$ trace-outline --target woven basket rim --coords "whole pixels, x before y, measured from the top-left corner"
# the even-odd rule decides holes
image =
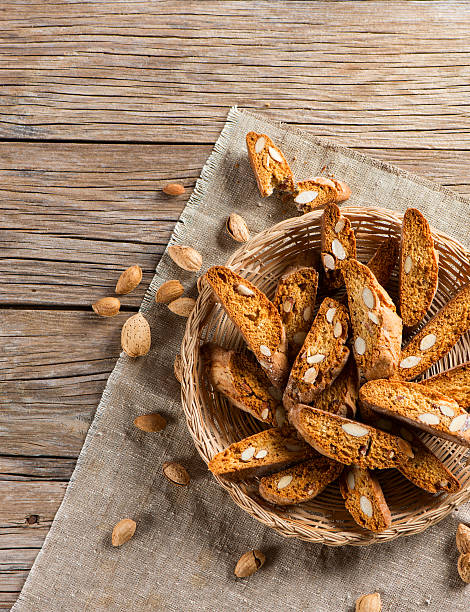
[[[363,530],[359,532],[344,530],[325,534],[324,525],[310,525],[299,519],[285,516],[282,507],[262,505],[245,492],[242,484],[229,482],[217,477],[213,476],[218,483],[229,493],[233,501],[246,512],[262,523],[272,528],[285,537],[294,537],[307,541],[321,543],[332,546],[347,545],[361,546],[390,541],[401,536],[419,533],[440,521],[459,505],[470,498],[470,479],[458,493],[439,496],[439,501],[424,512],[413,512],[407,518],[406,523],[377,534]],[[210,435],[194,404],[196,396],[199,392],[197,356],[201,331],[204,327],[207,316],[207,304],[210,300],[211,290],[207,285],[202,285],[193,311],[188,319],[181,347],[182,372],[181,391],[181,398],[187,426],[197,450],[206,464],[211,460],[206,447]],[[230,256],[225,265],[230,266],[242,258],[246,259],[261,246],[266,247],[275,239],[309,222],[318,223],[324,209],[318,209],[304,215],[286,219],[257,234],[239,248]],[[342,214],[378,218],[383,221],[401,225],[403,213],[385,208],[376,207],[341,206]],[[469,253],[459,241],[431,227],[432,234],[436,242],[445,245],[468,263]]]

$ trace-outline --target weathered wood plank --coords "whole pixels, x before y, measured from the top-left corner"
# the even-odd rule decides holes
[[[113,140],[171,142],[213,142],[223,123],[228,107],[235,103],[248,108],[261,108],[269,100],[271,116],[298,124],[319,135],[328,135],[356,147],[390,147],[399,140],[402,147],[465,148],[468,144],[469,42],[470,6],[465,2],[308,2],[273,3],[268,1],[157,2],[125,2],[104,3],[96,1],[69,3],[7,2],[0,17],[1,79],[5,85],[0,98],[0,136],[12,138]]]
[[[41,480],[56,481],[68,481],[73,471],[76,459],[35,457],[24,457],[0,456],[0,480],[23,481]],[[0,542],[0,549],[2,547]]]

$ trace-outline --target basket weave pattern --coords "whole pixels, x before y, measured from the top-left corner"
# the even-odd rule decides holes
[[[439,521],[470,497],[470,468],[467,464],[467,449],[424,433],[421,438],[462,483],[462,490],[452,495],[430,495],[411,484],[396,470],[382,470],[378,476],[392,515],[391,527],[378,535],[359,527],[346,511],[337,483],[330,484],[325,491],[308,503],[285,508],[270,505],[259,497],[256,482],[230,483],[217,479],[239,506],[258,520],[286,536],[329,545],[366,545],[420,532]],[[182,389],[182,403],[188,427],[198,451],[206,463],[218,452],[230,444],[263,429],[261,424],[246,413],[232,407],[226,399],[211,390],[202,376],[199,348],[201,342],[213,341],[227,348],[238,348],[244,345],[241,335],[219,306],[214,304],[211,289],[203,283],[196,305],[188,321],[181,349],[183,368]],[[235,252],[226,265],[252,282],[270,297],[274,294],[278,279],[289,264],[302,252],[309,251],[320,254],[320,219],[323,211],[319,210],[299,217],[288,219],[257,235]],[[350,220],[357,237],[357,258],[366,263],[384,238],[400,235],[402,215],[385,209],[342,206],[342,211]],[[470,267],[467,254],[461,244],[438,232],[433,232],[435,246],[439,253],[439,287],[426,321],[455,294],[458,287],[470,281]],[[470,334],[465,334],[451,352],[424,374],[424,378],[470,359]],[[397,292],[397,269],[387,290],[395,297]],[[319,293],[317,304],[324,297]]]

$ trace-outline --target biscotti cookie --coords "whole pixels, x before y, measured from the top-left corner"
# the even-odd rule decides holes
[[[411,327],[417,325],[423,318],[430,307],[436,291],[438,282],[438,257],[434,244],[429,224],[419,210],[410,207],[406,212],[403,218],[400,249],[399,296],[399,310],[404,326]]]
[[[461,484],[455,477],[411,429],[405,426],[402,422],[391,419],[362,405],[360,410],[361,420],[375,427],[400,436],[410,443],[414,456],[403,465],[398,467],[399,471],[411,482],[420,488],[432,494],[440,492],[454,493],[461,489]]]
[[[312,499],[322,492],[325,488],[339,476],[344,468],[342,464],[321,455],[319,455],[310,460],[271,475],[262,478],[259,485],[259,494],[268,502],[280,505],[291,505],[301,503]]]
[[[349,318],[346,307],[332,298],[325,298],[321,305],[309,332],[292,367],[283,398],[286,407],[299,403],[311,403],[320,392],[331,384],[341,371],[345,365],[350,352],[346,345],[349,328]]]
[[[342,270],[346,287],[354,339],[354,356],[363,376],[369,380],[377,378],[390,378],[395,372],[399,364],[402,333],[402,324],[391,298],[378,282],[369,268],[353,258],[343,263]]]
[[[399,251],[399,239],[390,236],[381,243],[372,257],[368,262],[367,265],[374,275],[381,286],[385,287],[389,281],[394,268],[398,259]]]
[[[232,404],[244,411],[249,413],[259,420],[272,425],[282,426],[285,421],[285,412],[281,401],[282,395],[280,391],[272,385],[265,373],[253,355],[223,348],[212,343],[201,346],[201,351],[209,381],[216,390],[228,398]]]
[[[318,284],[318,274],[314,268],[304,267],[288,271],[279,281],[273,302],[278,310],[285,329],[288,345],[288,354],[290,362],[293,362],[299,351],[311,326],[314,316],[314,309]]]
[[[322,454],[347,465],[357,464],[361,467],[373,469],[384,469],[398,466],[414,456],[409,443],[399,437],[364,424],[307,406],[299,404],[289,410],[289,419],[305,441]]]
[[[337,194],[336,203],[341,203],[349,199],[351,194],[351,190],[349,186],[344,182],[332,177],[331,180],[334,184],[337,190]]]
[[[425,380],[420,383],[427,388],[441,393],[455,400],[463,409],[470,410],[470,361],[466,363],[443,372]]]
[[[391,514],[378,481],[371,473],[368,469],[361,468],[357,466],[348,466],[341,475],[340,480],[340,490],[345,502],[345,506],[357,524],[371,531],[379,533],[383,531],[391,525]]]
[[[341,267],[345,260],[356,257],[356,239],[349,220],[341,214],[339,207],[334,203],[326,206],[321,221],[321,257],[326,279],[331,288],[338,288],[343,284],[343,280],[341,271]]]
[[[258,186],[260,193],[263,197],[271,195],[275,188],[284,191],[292,191],[294,188],[293,174],[282,152],[267,135],[253,132],[249,132],[246,137],[246,142],[249,158]]]
[[[208,270],[206,277],[217,298],[233,322],[239,329],[249,347],[253,352],[274,386],[282,388],[288,373],[287,344],[284,328],[279,314],[276,308],[261,291],[248,281],[224,266],[214,266]]]
[[[338,201],[340,195],[333,180],[319,176],[308,180],[302,181],[297,184],[293,194],[294,203],[299,211],[303,213],[307,213],[331,203]]]
[[[367,383],[361,387],[359,395],[361,403],[367,408],[405,422],[437,436],[464,446],[470,446],[470,415],[453,400],[440,393],[429,389],[417,383],[412,383],[393,380],[375,380]]]
[[[273,428],[258,433],[232,444],[224,450],[215,455],[208,464],[209,470],[215,475],[223,477],[229,480],[241,480],[277,471],[295,463],[309,459],[316,455],[315,451],[304,442],[297,437],[294,429],[286,428]]]
[[[470,284],[463,287],[406,345],[402,350],[396,377],[405,380],[410,380],[420,375],[447,354],[463,334],[470,329]]]
[[[345,367],[331,385],[321,392],[319,396],[314,399],[314,407],[320,410],[333,413],[348,418],[353,418],[356,413],[356,405],[358,397],[359,387],[358,380],[357,367],[351,354]]]

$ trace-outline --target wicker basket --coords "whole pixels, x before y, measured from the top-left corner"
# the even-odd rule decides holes
[[[217,479],[239,506],[258,520],[286,536],[329,545],[366,545],[420,532],[444,518],[448,513],[470,497],[470,469],[467,464],[467,449],[423,433],[422,438],[462,483],[462,491],[452,495],[430,495],[412,485],[396,470],[379,471],[379,479],[392,514],[391,527],[379,534],[374,534],[358,526],[346,511],[337,483],[330,484],[321,495],[307,503],[289,507],[272,506],[259,497],[256,482],[230,483]],[[219,306],[215,306],[208,285],[203,284],[195,307],[188,321],[181,352],[183,366],[182,401],[189,429],[197,449],[205,462],[228,445],[260,430],[260,423],[247,414],[233,407],[221,396],[210,389],[202,378],[199,352],[200,342],[211,340],[229,348],[242,347],[241,336]],[[254,237],[234,254],[226,264],[256,285],[272,298],[278,278],[289,263],[302,252],[308,250],[319,254],[321,210],[286,220]],[[359,261],[367,262],[383,238],[399,235],[403,215],[385,209],[344,207],[342,211],[348,216],[356,233]],[[470,268],[466,252],[461,244],[438,232],[433,232],[436,247],[439,252],[439,287],[428,318],[449,299],[462,284],[470,281]],[[448,355],[426,373],[426,377],[470,359],[470,334],[466,334]],[[397,277],[396,272],[388,288],[392,296],[396,296]]]

